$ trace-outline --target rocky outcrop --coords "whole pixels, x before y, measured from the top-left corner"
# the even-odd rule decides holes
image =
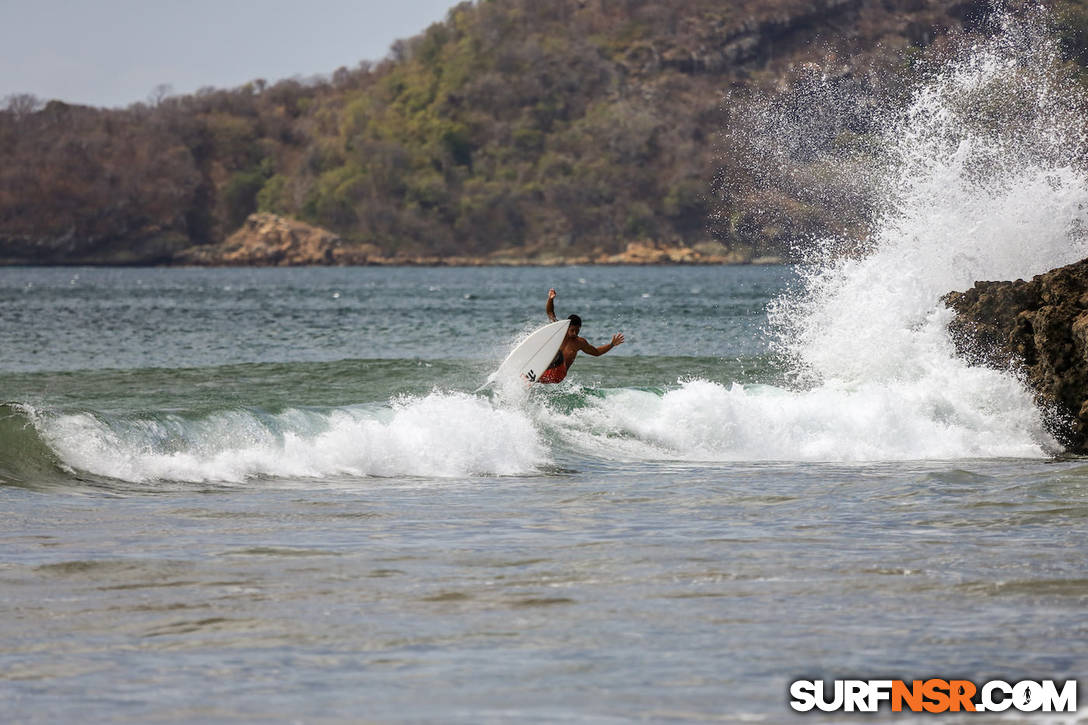
[[[666,244],[652,241],[632,242],[619,254],[568,255],[503,249],[486,256],[461,256],[409,255],[383,256],[378,247],[368,244],[349,244],[332,232],[306,223],[266,213],[260,213],[249,216],[244,225],[222,244],[191,247],[174,256],[173,263],[201,266],[298,266],[349,265],[478,266],[551,266],[596,264],[613,265],[700,264],[777,264],[784,260],[773,256],[757,256],[752,248],[729,249],[717,242],[704,242],[689,246],[682,243]]]
[[[287,266],[367,264],[380,253],[371,245],[346,246],[337,234],[302,222],[267,213],[257,213],[249,216],[242,227],[221,244],[192,247],[176,256],[175,263],[214,266]]]
[[[689,246],[679,243],[671,245],[647,241],[629,243],[624,252],[613,255],[605,255],[591,260],[591,263],[629,265],[681,264],[752,264],[781,263],[783,259],[776,257],[758,257],[749,249],[744,248],[732,250],[717,242],[706,242]]]
[[[972,362],[1003,368],[1020,368],[1044,409],[1048,411],[1052,432],[1073,452],[1088,453],[1088,259],[1035,277],[1031,281],[978,282],[968,291],[951,293],[943,299],[957,314],[949,327],[959,352]]]

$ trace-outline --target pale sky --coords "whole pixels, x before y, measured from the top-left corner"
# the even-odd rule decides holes
[[[381,60],[394,40],[413,36],[445,17],[455,0],[101,0],[0,0],[0,100],[13,93],[31,93],[45,100],[58,99],[74,103],[115,107],[147,100],[155,86],[168,83],[176,94],[190,93],[202,87],[233,88],[260,77],[271,82],[297,76],[328,75],[341,66],[353,67],[363,60]]]

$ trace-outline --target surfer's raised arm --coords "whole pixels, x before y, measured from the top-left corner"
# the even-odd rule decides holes
[[[556,322],[557,320],[554,310],[554,300],[557,295],[557,291],[553,288],[548,291],[548,297],[546,305],[546,312],[548,317],[551,322]]]
[[[583,338],[578,338],[580,350],[592,356],[600,356],[608,352],[612,349],[624,342],[624,336],[621,332],[612,336],[611,342],[605,345],[597,347],[591,345]]]

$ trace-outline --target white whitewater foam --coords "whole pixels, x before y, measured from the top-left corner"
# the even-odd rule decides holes
[[[89,413],[38,417],[39,433],[68,466],[93,474],[128,481],[240,482],[257,477],[293,478],[383,476],[460,477],[490,474],[509,475],[533,473],[549,460],[531,420],[518,410],[496,408],[487,400],[464,394],[433,392],[425,397],[402,398],[381,409],[353,407],[321,411],[291,409],[270,417],[243,410],[224,412],[195,421],[174,416],[106,422]]]
[[[1020,421],[1008,421],[1002,414],[1023,404],[1022,391],[1014,387],[985,384],[996,374],[976,367],[966,373],[983,379],[965,389],[957,386],[922,386],[913,381],[870,383],[852,389],[829,383],[801,393],[770,386],[726,386],[702,380],[690,381],[662,395],[634,390],[615,391],[586,408],[556,419],[557,431],[571,446],[602,457],[641,460],[664,459],[693,461],[860,461],[957,459],[979,457],[1036,457],[1043,454],[1035,437],[1025,433]],[[977,390],[986,391],[986,399],[968,398]]]

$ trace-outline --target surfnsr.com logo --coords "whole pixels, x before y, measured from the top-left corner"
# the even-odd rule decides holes
[[[907,682],[902,680],[798,680],[791,683],[789,690],[791,709],[801,712],[813,711],[877,712],[885,702],[893,712],[933,713],[956,712],[1003,712],[1011,709],[1022,712],[1075,712],[1077,708],[1077,680],[1069,680],[1059,684],[1052,680],[1009,682],[994,679],[979,686],[968,680],[930,679]]]

